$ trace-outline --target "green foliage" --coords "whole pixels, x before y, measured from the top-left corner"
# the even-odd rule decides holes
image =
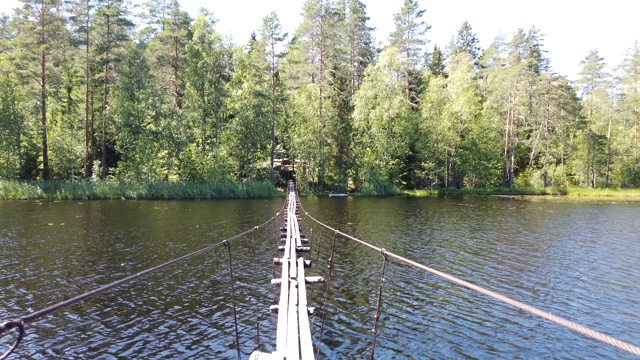
[[[433,52],[430,54],[427,68],[430,74],[437,76],[443,75],[446,76],[446,60],[444,52],[436,45],[434,45]]]
[[[360,0],[307,0],[303,6],[303,21],[288,42],[276,13],[266,15],[259,33],[240,47],[216,30],[215,19],[207,10],[193,18],[174,0],[148,1],[134,25],[131,2],[121,0],[22,0],[22,7],[11,17],[0,17],[0,174],[5,198],[201,198],[257,196],[270,193],[273,187],[263,182],[284,185],[284,176],[294,170],[302,191],[322,192],[328,189],[374,196],[395,194],[400,189],[425,189],[428,194],[518,194],[562,192],[563,187],[618,188],[639,187],[640,47],[636,42],[615,75],[607,73],[607,65],[595,49],[585,57],[579,79],[573,84],[566,77],[552,73],[539,29],[517,30],[510,38],[500,36],[482,52],[470,25],[465,22],[445,52],[434,43],[433,54],[425,54],[429,27],[417,0],[405,0],[394,18],[395,28],[385,49],[375,49],[365,4]]]
[[[371,178],[365,182],[358,192],[356,194],[357,196],[368,197],[375,197],[386,196],[399,195],[401,192],[392,184],[385,180],[375,178]]]
[[[235,70],[230,83],[231,95],[228,99],[228,108],[233,114],[233,118],[229,121],[223,142],[229,145],[227,153],[228,159],[234,162],[230,165],[239,180],[247,178],[249,182],[253,181],[256,165],[266,160],[267,150],[266,146],[270,138],[270,124],[272,120],[270,116],[269,91],[268,83],[265,74],[268,65],[264,54],[262,45],[253,37],[245,49],[238,48],[235,55]]]
[[[404,0],[403,6],[398,13],[394,14],[394,22],[396,27],[389,37],[390,47],[397,49],[399,58],[401,61],[401,72],[404,83],[405,96],[407,100],[416,105],[419,102],[418,95],[420,91],[420,74],[424,63],[426,50],[425,46],[427,42],[425,35],[431,27],[422,18],[426,10],[420,8],[417,0]]]
[[[410,134],[414,133],[415,117],[411,103],[406,99],[403,82],[399,81],[398,75],[403,70],[397,48],[390,47],[384,50],[375,66],[368,67],[364,81],[354,99],[354,151],[356,155],[356,162],[359,168],[360,183],[367,183],[372,178],[379,178],[390,183],[398,179],[402,172],[401,164],[403,159],[409,154],[409,144]]]
[[[56,200],[130,199],[156,199],[160,200],[177,199],[211,199],[234,198],[267,198],[283,196],[284,195],[268,182],[237,183],[233,182],[219,183],[203,183],[165,182],[148,183],[144,184],[136,183],[108,181],[87,181],[65,182],[58,181],[38,182],[20,182],[0,180],[0,199],[7,200],[33,200],[37,199]]]
[[[457,54],[461,52],[466,52],[471,56],[471,60],[474,65],[478,65],[481,53],[480,47],[478,46],[479,40],[474,33],[469,22],[465,21],[460,29],[457,34],[454,45],[453,54]]]
[[[276,183],[274,167],[274,163],[279,140],[277,134],[281,134],[280,138],[284,138],[284,132],[280,128],[283,122],[283,116],[286,99],[284,92],[284,85],[279,74],[279,67],[280,59],[284,56],[284,52],[279,49],[280,45],[286,39],[287,34],[282,32],[280,22],[275,12],[272,12],[263,19],[260,42],[263,46],[263,52],[255,52],[258,54],[262,53],[266,58],[266,64],[265,75],[268,79],[268,90],[265,95],[268,100],[269,106],[270,133],[269,144],[269,179],[272,184]],[[263,63],[259,59],[255,59],[257,63]]]

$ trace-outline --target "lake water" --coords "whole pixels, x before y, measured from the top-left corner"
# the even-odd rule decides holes
[[[393,252],[636,345],[640,344],[640,203],[470,197],[465,198],[301,199],[306,211],[330,225]],[[174,201],[76,201],[56,202],[0,201],[0,322],[26,314],[212,244],[264,222],[283,207],[283,199],[266,200]],[[235,358],[234,333],[226,249],[222,247],[26,325],[26,337],[12,359],[50,359]],[[584,358],[619,359],[633,356],[408,266],[390,262],[387,266],[375,358],[480,358]],[[322,359],[368,358],[371,350],[372,330],[382,259],[379,253],[337,237],[333,271],[328,285],[308,285],[309,301],[316,309],[311,332]],[[269,282],[279,271],[271,263],[275,256],[280,220],[231,243],[236,289],[242,358],[260,346],[264,351],[274,351],[276,319],[267,309],[279,296]],[[313,251],[304,256],[314,262],[306,274],[327,276],[333,236],[305,218],[303,225]],[[14,332],[0,337],[0,354],[10,345]]]

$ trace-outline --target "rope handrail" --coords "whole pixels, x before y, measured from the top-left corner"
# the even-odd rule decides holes
[[[214,244],[212,244],[188,254],[179,257],[161,264],[97,288],[77,296],[23,316],[6,322],[0,323],[0,335],[15,328],[18,328],[18,337],[11,347],[4,353],[0,355],[0,360],[6,359],[17,347],[21,341],[24,335],[24,326],[28,323],[32,322],[52,313],[103,293],[109,290],[126,284],[147,275],[164,269],[168,267],[181,262],[229,243],[267,225],[278,218],[284,207],[268,220],[259,225]]]
[[[346,233],[340,231],[318,220],[312,216],[300,205],[306,216],[321,226],[336,234],[360,244],[378,252],[384,251],[385,255],[400,262],[425,271],[466,288],[478,292],[527,312],[538,316],[588,337],[640,357],[640,347],[591,329],[571,321],[500,294],[441,271],[437,270],[384,249],[375,246]]]

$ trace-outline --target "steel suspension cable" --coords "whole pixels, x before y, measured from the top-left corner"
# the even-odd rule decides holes
[[[329,261],[330,262],[329,267],[329,272],[328,276],[325,280],[325,291],[323,303],[322,302],[323,311],[318,339],[320,342],[322,339],[323,333],[327,310],[326,312],[326,304],[328,297],[330,285],[332,279],[333,263],[333,258],[335,254],[335,246],[337,235],[337,233],[334,233],[333,241]],[[318,344],[317,349],[316,358],[319,358],[320,352],[320,344]],[[309,217],[313,219],[310,215]]]
[[[318,269],[321,249],[322,245],[322,228],[320,228],[318,232],[320,233],[318,236],[319,240],[317,248],[317,253],[315,263],[315,274],[318,274]],[[315,287],[315,286],[311,288],[310,298],[313,298]],[[313,229],[311,229],[311,239],[315,239],[313,236]]]
[[[373,360],[375,355],[376,342],[378,331],[378,326],[381,313],[382,298],[384,282],[385,282],[385,274],[386,266],[388,259],[386,255],[386,250],[382,248],[381,253],[383,258],[383,262],[382,269],[380,277],[380,282],[378,296],[374,318],[373,336],[372,343],[372,347],[371,351],[370,360]]]
[[[0,356],[0,360],[6,359],[17,347],[23,338],[25,325],[59,310],[96,296],[114,288],[127,284],[144,276],[164,269],[168,267],[209,251],[242,237],[250,233],[256,229],[263,227],[279,217],[280,211],[268,220],[259,225],[221,241],[164,263],[129,276],[106,285],[101,286],[93,290],[29,314],[6,322],[0,323],[0,335],[13,329],[18,329],[18,337],[11,347],[4,353]]]
[[[254,306],[254,311],[256,315],[256,342],[258,350],[260,350],[260,325],[261,317],[258,302],[253,300]],[[256,241],[255,239],[257,228],[254,228],[254,230],[252,233],[252,258],[255,259],[257,258],[256,253]],[[257,275],[254,271],[254,279],[257,284],[258,282]]]
[[[548,320],[585,336],[599,341],[640,357],[640,347],[623,341],[597,331],[588,328],[584,326],[521,302],[456,277],[406,258],[386,250],[385,253],[388,257],[411,266],[425,271],[442,278],[448,281],[478,292],[515,307]],[[318,220],[305,211],[301,204],[302,209],[308,217],[323,227],[349,240],[351,240],[380,253],[383,249],[370,244],[353,236],[340,231]]]
[[[229,272],[229,278],[231,294],[232,305],[234,320],[236,349],[237,353],[237,360],[240,360],[241,357],[238,327],[238,323],[236,305],[235,286],[235,282],[233,272],[231,249],[230,243],[227,241],[223,241],[223,243],[227,249],[228,256]]]

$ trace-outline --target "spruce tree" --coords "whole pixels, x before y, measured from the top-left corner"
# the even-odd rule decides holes
[[[435,44],[433,51],[429,58],[428,66],[427,67],[430,73],[436,76],[446,76],[446,61],[444,52]]]
[[[460,52],[467,52],[471,57],[472,63],[477,66],[480,58],[481,52],[481,48],[478,46],[479,40],[473,32],[472,28],[469,22],[465,21],[460,29],[457,34],[454,44],[453,54],[456,54]]]

